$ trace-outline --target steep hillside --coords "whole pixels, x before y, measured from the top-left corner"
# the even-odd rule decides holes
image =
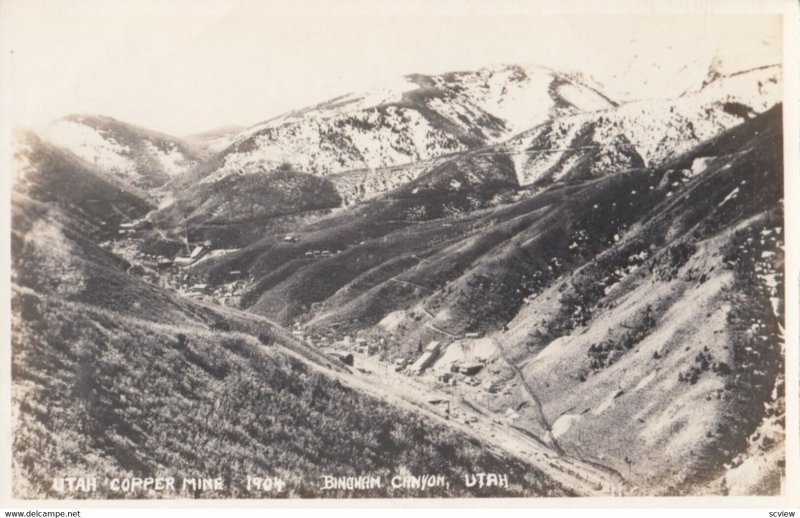
[[[652,50],[636,52],[615,63],[614,69],[608,68],[598,75],[602,76],[601,89],[621,104],[649,99],[664,98],[674,98],[696,90],[718,78],[771,65],[780,62],[779,46],[763,41],[756,45],[742,41],[728,41],[726,45],[718,47],[711,52],[707,49],[699,50],[695,55],[691,52],[681,52],[679,59],[665,58],[665,56],[677,57],[677,50],[671,45],[665,45],[660,52]],[[633,39],[628,43],[633,47],[637,47],[643,40]]]
[[[66,213],[74,216],[82,223],[81,233],[87,236],[108,238],[116,235],[119,224],[138,219],[154,208],[143,193],[77,157],[68,151],[55,147],[31,132],[19,131],[16,135],[14,145],[15,191],[21,195],[54,204]]]
[[[781,98],[781,69],[776,65],[728,73],[709,71],[705,80],[677,97],[639,100],[620,105],[606,98],[590,80],[576,74],[565,74],[538,67],[505,66],[434,76],[411,75],[401,83],[360,95],[348,95],[256,125],[236,136],[231,146],[198,166],[193,173],[175,181],[178,189],[199,182],[211,182],[232,174],[259,174],[285,164],[311,174],[330,176],[344,202],[351,204],[397,188],[466,151],[504,155],[513,161],[519,185],[543,184],[562,179],[591,178],[612,171],[661,163],[773,106]]]
[[[144,189],[161,186],[171,179],[188,171],[198,164],[201,153],[194,147],[177,138],[116,120],[110,117],[89,115],[71,115],[52,122],[41,133],[42,137],[55,145],[70,151],[107,174],[132,186]]]
[[[482,405],[555,447],[609,466],[638,483],[641,493],[776,491],[783,449],[780,431],[782,396],[782,165],[781,110],[779,105],[657,166],[632,168],[596,178],[579,176],[543,189],[489,189],[491,204],[473,184],[465,197],[456,184],[474,178],[493,181],[508,177],[511,167],[501,160],[478,168],[496,176],[471,176],[467,167],[438,166],[438,173],[296,231],[297,242],[283,243],[271,236],[206,267],[212,282],[230,270],[245,270],[253,283],[241,301],[249,310],[284,322],[301,322],[309,334],[337,339],[357,332],[381,344],[385,358],[411,357],[432,339],[446,343],[445,358],[486,362],[477,379],[499,390],[461,389]],[[727,470],[756,458],[761,464],[754,479],[738,474],[738,486],[723,478]],[[448,372],[451,366],[444,360],[433,372]],[[469,331],[484,337],[464,338]]]
[[[83,233],[83,214],[68,214],[57,203],[15,192],[13,203],[12,254],[12,403],[14,496],[20,498],[82,498],[85,493],[58,493],[53,487],[53,476],[135,477],[146,476],[224,477],[224,490],[199,493],[188,491],[118,493],[101,484],[94,497],[112,498],[205,497],[318,497],[353,496],[353,492],[321,490],[320,475],[344,476],[438,473],[448,478],[453,485],[426,491],[384,488],[363,492],[362,496],[480,496],[498,489],[467,489],[463,482],[465,473],[494,472],[508,474],[510,485],[503,495],[570,495],[543,472],[417,412],[390,404],[351,387],[351,373],[263,319],[176,296],[126,273],[126,262],[101,248]],[[282,477],[287,487],[278,493],[264,493],[246,489],[246,475]]]
[[[425,160],[499,141],[552,117],[609,107],[614,105],[580,76],[563,74],[541,67],[524,67],[510,65],[434,76],[414,75],[404,78],[400,83],[358,95],[349,94],[306,109],[290,113],[255,126],[241,133],[232,145],[196,171],[196,177],[208,182],[233,173],[257,173],[263,169],[272,169],[286,162],[299,170],[319,175],[327,175],[355,169],[376,169]]]
[[[516,480],[509,494],[776,494],[784,469],[784,316],[782,71],[777,65],[732,72],[715,61],[702,77],[676,78],[681,96],[615,103],[589,78],[538,67],[504,66],[432,76],[415,75],[360,95],[347,95],[235,132],[227,128],[179,140],[103,117],[71,116],[55,122],[40,136],[20,133],[13,207],[14,412],[16,493],[52,497],[45,474],[67,469],[116,474],[222,471],[227,480],[270,469],[290,482],[286,496],[325,496],[316,483],[321,472],[343,475],[440,472],[456,480],[469,471],[501,471]],[[337,359],[343,348],[356,355],[358,368],[347,368]],[[252,496],[231,488],[213,496]],[[457,486],[441,495],[477,494]]]
[[[612,171],[645,165],[658,165],[770,108],[780,101],[782,94],[781,70],[778,65],[717,77],[676,99],[636,101],[598,112],[561,117],[525,132],[491,151],[508,153],[512,157],[520,184],[545,184],[555,180],[596,177]]]
[[[308,174],[298,173],[285,168],[258,175],[232,175],[211,183],[202,183],[191,186],[178,195],[174,202],[152,215],[150,219],[161,229],[168,230],[177,236],[186,233],[191,241],[211,241],[216,248],[239,247],[258,239],[268,230],[280,232],[284,225],[315,213],[340,206],[342,202],[332,183],[326,179]]]
[[[783,283],[782,149],[780,109],[776,109],[700,147],[666,166],[655,191],[665,196],[620,235],[618,242],[536,295],[506,325],[507,331],[491,336],[539,404],[538,426],[555,434],[561,447],[582,456],[602,452],[604,462],[638,480],[645,487],[661,487],[663,492],[775,493],[779,489],[783,446],[782,428],[783,374]],[[756,466],[735,485],[725,478],[727,471],[743,463],[747,457]]]

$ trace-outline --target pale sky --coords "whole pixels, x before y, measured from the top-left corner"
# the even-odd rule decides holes
[[[640,15],[559,15],[534,13],[535,2],[497,2],[491,11],[475,2],[443,0],[437,3],[364,2],[190,1],[84,1],[4,0],[2,36],[4,85],[13,122],[36,126],[70,113],[97,113],[179,136],[230,124],[246,126],[347,92],[359,91],[408,73],[433,73],[474,69],[498,63],[527,63],[585,72],[602,82],[610,96],[667,96],[679,87],[671,80],[683,65],[704,71],[714,55],[722,55],[727,71],[781,62],[781,17],[776,15],[651,15],[652,9]],[[380,12],[391,5],[392,13]]]

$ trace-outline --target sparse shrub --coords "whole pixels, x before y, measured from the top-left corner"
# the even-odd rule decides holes
[[[647,336],[648,331],[654,327],[656,323],[651,306],[647,306],[644,311],[641,317],[635,318],[633,327],[626,327],[626,331],[618,340],[605,340],[599,344],[592,344],[589,349],[588,354],[590,361],[590,367],[592,371],[596,372],[615,363],[625,352],[633,348],[638,343]],[[652,357],[657,359],[661,357],[657,350]]]
[[[721,375],[728,376],[732,371],[728,364],[724,362],[718,362],[714,364],[713,371]]]
[[[288,162],[282,162],[276,169],[277,172],[290,173],[294,171],[294,168],[292,164]]]
[[[727,480],[724,476],[720,484],[720,494],[723,496],[728,496],[729,494],[729,487],[727,481]]]
[[[229,322],[222,320],[218,320],[212,323],[210,327],[212,330],[219,331],[227,332],[231,331],[231,326]]]
[[[662,281],[669,281],[676,277],[679,270],[688,260],[695,251],[695,245],[687,243],[680,243],[670,247],[656,258],[651,267],[651,271]]]
[[[694,365],[686,372],[679,373],[679,381],[683,382],[687,382],[693,385],[698,381],[701,375],[709,370],[713,363],[713,357],[706,345],[703,350],[695,356]],[[715,367],[714,372],[717,372]]]

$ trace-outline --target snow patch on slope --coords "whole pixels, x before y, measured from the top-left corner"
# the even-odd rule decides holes
[[[780,102],[782,94],[782,76],[779,67],[767,67],[718,79],[692,94],[672,99],[636,101],[615,108],[560,117],[523,133],[508,142],[503,148],[512,155],[519,183],[525,185],[546,179],[557,180],[566,175],[585,156],[594,153],[587,167],[588,174],[595,176],[632,167],[634,157],[638,155],[645,165],[657,165],[742,122],[744,118],[760,113]]]
[[[246,174],[270,171],[284,163],[290,163],[296,170],[324,175],[355,169],[372,169],[395,166],[432,158],[439,155],[466,150],[465,146],[442,130],[435,127],[417,111],[394,106],[383,109],[373,109],[352,115],[341,114],[330,120],[311,120],[287,124],[267,130],[248,141],[247,146],[226,154],[221,167],[201,181],[206,182],[215,181],[233,173]]]
[[[312,107],[287,113],[283,115],[255,125],[243,131],[235,137],[235,141],[242,141],[269,128],[275,128],[287,123],[291,123],[313,118],[324,119],[345,113],[355,112],[372,108],[385,104],[399,102],[402,98],[404,93],[420,87],[406,76],[396,80],[380,84],[364,93],[349,93],[329,100]]]
[[[113,139],[86,125],[67,120],[59,120],[47,126],[42,135],[54,144],[72,152],[80,158],[96,166],[104,171],[109,171],[128,181],[135,181],[138,177],[136,164],[130,157],[130,149]]]
[[[358,95],[348,94],[311,107],[293,112],[252,127],[238,135],[231,146],[220,159],[221,163],[204,181],[214,181],[231,174],[247,174],[268,171],[285,162],[290,163],[296,170],[322,175],[336,174],[354,170],[393,167],[447,155],[485,144],[501,142],[516,133],[557,116],[610,107],[609,101],[581,82],[542,67],[501,65],[472,72],[458,72],[432,76],[409,76],[395,83]]]
[[[165,173],[171,177],[175,177],[186,172],[188,166],[186,157],[180,151],[175,144],[170,144],[168,152],[163,151],[158,147],[149,141],[145,141],[147,153],[156,159]]]

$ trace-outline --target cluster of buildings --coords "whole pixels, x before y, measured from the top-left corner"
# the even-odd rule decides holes
[[[134,234],[138,230],[143,230],[152,229],[153,227],[152,223],[145,220],[141,220],[137,221],[120,223],[118,230],[118,235],[122,236],[127,235]]]
[[[314,249],[304,252],[304,256],[307,258],[312,258],[329,257],[333,255],[339,254],[343,251],[337,250],[332,251],[327,249]],[[290,234],[284,236],[281,240],[285,243],[295,243],[300,240],[295,236]]]
[[[304,332],[298,324],[294,324],[292,334],[300,340],[313,347],[327,348],[334,347],[345,350],[348,350],[367,355],[372,355],[376,354],[384,343],[383,338],[377,341],[368,339],[364,337],[353,337],[349,335],[340,336],[330,335],[324,335]]]
[[[332,255],[341,253],[341,251],[339,250],[332,252],[328,250],[311,250],[304,253],[305,257],[311,258],[316,257],[328,257]]]
[[[441,373],[438,377],[439,382],[450,385],[455,385],[459,380],[463,381],[466,385],[476,386],[480,384],[474,377],[485,367],[484,363],[475,361],[466,361],[468,362],[454,363],[448,372]]]
[[[191,243],[177,255],[171,258],[163,255],[143,253],[135,246],[131,246],[126,240],[108,242],[114,252],[128,260],[132,264],[128,269],[129,274],[138,276],[147,282],[167,288],[193,298],[207,300],[223,305],[236,306],[240,296],[246,287],[246,280],[241,271],[231,271],[227,283],[215,286],[200,281],[184,268],[195,263],[210,252],[211,242]],[[119,224],[120,234],[132,234],[139,230],[152,227],[146,221]]]
[[[413,373],[419,374],[432,365],[438,358],[441,352],[441,343],[437,341],[431,341],[425,348],[420,356],[412,364],[409,369]]]
[[[176,256],[171,263],[176,266],[183,267],[190,266],[202,257],[208,252],[208,244],[197,244],[192,246],[191,250],[188,255],[182,255]]]

